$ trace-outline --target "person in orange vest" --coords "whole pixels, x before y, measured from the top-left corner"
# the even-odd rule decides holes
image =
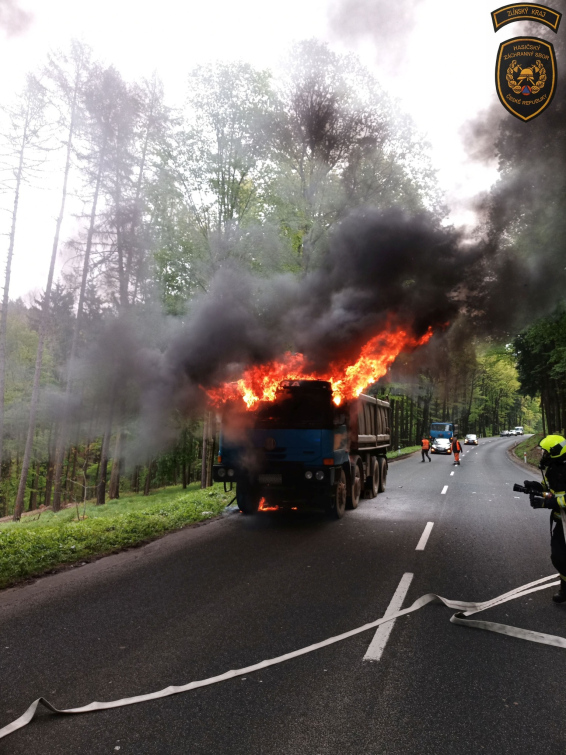
[[[454,455],[454,464],[460,465],[460,453],[464,453],[462,447],[456,435],[454,435],[452,439],[451,447]]]
[[[431,462],[431,459],[429,455],[430,443],[429,439],[425,437],[422,439],[421,444],[422,463],[425,463],[425,454],[429,462]]]

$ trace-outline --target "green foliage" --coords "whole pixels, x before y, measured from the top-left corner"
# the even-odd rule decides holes
[[[566,310],[563,304],[551,315],[539,319],[515,338],[513,345],[518,366],[521,394],[528,396],[540,396],[546,422],[546,431],[551,432],[556,430],[562,433],[566,428]]]
[[[86,519],[76,519],[83,516],[83,507],[66,509],[56,514],[50,512],[32,520],[28,516],[17,523],[0,524],[0,588],[8,586],[24,578],[38,575],[61,565],[116,551],[148,541],[168,532],[219,514],[230,501],[231,496],[217,486],[204,490],[186,490],[172,489],[154,494],[150,498],[135,496],[101,506],[86,506]]]

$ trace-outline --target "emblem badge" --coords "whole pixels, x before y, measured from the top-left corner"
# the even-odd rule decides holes
[[[265,446],[266,450],[271,451],[275,450],[276,446],[277,448],[277,443],[275,439],[273,438],[267,438],[265,442]]]
[[[491,13],[494,29],[496,32],[502,27],[510,23],[518,21],[534,21],[542,24],[557,32],[559,27],[562,14],[546,6],[533,3],[512,4],[504,6]]]
[[[517,37],[501,43],[496,62],[496,87],[499,98],[504,107],[514,116],[524,121],[528,121],[539,115],[550,103],[555,93],[557,81],[556,59],[553,45],[545,40],[533,37]]]

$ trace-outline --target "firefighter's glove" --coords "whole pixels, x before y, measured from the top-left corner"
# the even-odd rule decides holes
[[[533,481],[525,480],[524,483],[524,487],[532,493],[542,493],[544,489],[541,483],[537,481]]]
[[[547,505],[547,499],[540,496],[535,495],[534,493],[530,493],[529,498],[531,507],[535,509],[542,508],[550,508],[552,507]]]

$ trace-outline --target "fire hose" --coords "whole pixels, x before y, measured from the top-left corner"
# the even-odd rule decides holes
[[[43,697],[36,699],[19,718],[0,729],[0,739],[22,728],[32,721],[40,704],[56,714],[77,714],[122,707],[182,693],[221,682],[270,667],[334,644],[418,610],[429,603],[441,603],[448,607],[457,611],[450,619],[450,623],[499,633],[521,639],[562,648],[566,648],[566,638],[488,621],[469,620],[467,617],[504,603],[559,584],[556,575],[550,575],[514,589],[493,599],[481,603],[450,600],[432,593],[421,596],[409,607],[354,629],[322,641],[271,659],[265,660],[244,668],[228,671],[220,675],[178,686],[170,686],[155,692],[107,702],[93,702],[85,706],[60,710]]]

